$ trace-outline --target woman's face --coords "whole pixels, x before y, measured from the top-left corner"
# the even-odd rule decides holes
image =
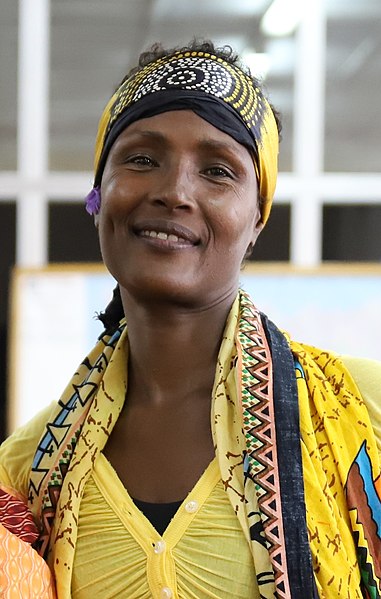
[[[106,265],[123,290],[140,299],[155,301],[171,301],[193,307],[206,307],[236,294],[241,264],[249,244],[254,243],[261,228],[257,194],[257,183],[252,158],[246,148],[192,112],[182,110],[169,112],[136,121],[123,131],[112,146],[106,163],[101,186],[102,205],[98,220],[101,251]]]

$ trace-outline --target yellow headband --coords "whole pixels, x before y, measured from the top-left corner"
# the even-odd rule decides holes
[[[256,155],[255,165],[259,184],[259,193],[263,201],[262,208],[262,222],[266,222],[270,212],[276,184],[279,135],[273,112],[261,89],[239,68],[212,54],[201,52],[179,52],[160,58],[148,64],[121,85],[108,102],[99,121],[94,160],[95,184],[99,184],[100,179],[109,150],[119,133],[133,121],[151,115],[137,110],[141,104],[150,100],[149,96],[162,91],[167,98],[180,92],[184,95],[213,98],[232,112],[244,126],[239,141],[245,138],[249,139]],[[161,95],[153,97],[155,108],[151,113],[160,112]],[[209,121],[222,130],[231,133],[224,126],[222,122],[217,124],[213,118]]]

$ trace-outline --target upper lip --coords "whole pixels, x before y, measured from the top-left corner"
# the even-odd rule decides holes
[[[143,231],[149,230],[166,233],[167,235],[171,234],[188,241],[194,245],[200,241],[199,237],[190,229],[175,222],[158,219],[147,220],[141,221],[133,226],[133,231],[138,234]]]

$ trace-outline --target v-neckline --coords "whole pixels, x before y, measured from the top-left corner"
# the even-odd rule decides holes
[[[96,485],[104,498],[128,530],[146,553],[150,554],[154,545],[159,541],[164,541],[169,548],[173,548],[178,542],[209,496],[221,478],[216,457],[211,461],[193,488],[187,495],[164,532],[161,536],[150,522],[134,503],[115,470],[104,454],[101,451],[94,465],[93,478]]]

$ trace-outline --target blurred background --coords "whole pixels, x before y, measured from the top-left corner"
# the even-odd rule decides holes
[[[95,229],[82,204],[92,184],[92,156],[98,118],[116,85],[136,62],[139,53],[157,40],[169,47],[184,44],[194,36],[210,38],[220,45],[229,44],[241,54],[254,73],[263,79],[271,101],[283,114],[283,140],[281,144],[279,179],[272,218],[256,246],[252,260],[282,262],[305,268],[336,261],[380,263],[381,257],[381,2],[376,0],[142,0],[0,0],[0,339],[0,439],[4,434],[7,376],[7,342],[10,274],[13,267],[38,268],[54,262],[98,262],[100,257]]]

